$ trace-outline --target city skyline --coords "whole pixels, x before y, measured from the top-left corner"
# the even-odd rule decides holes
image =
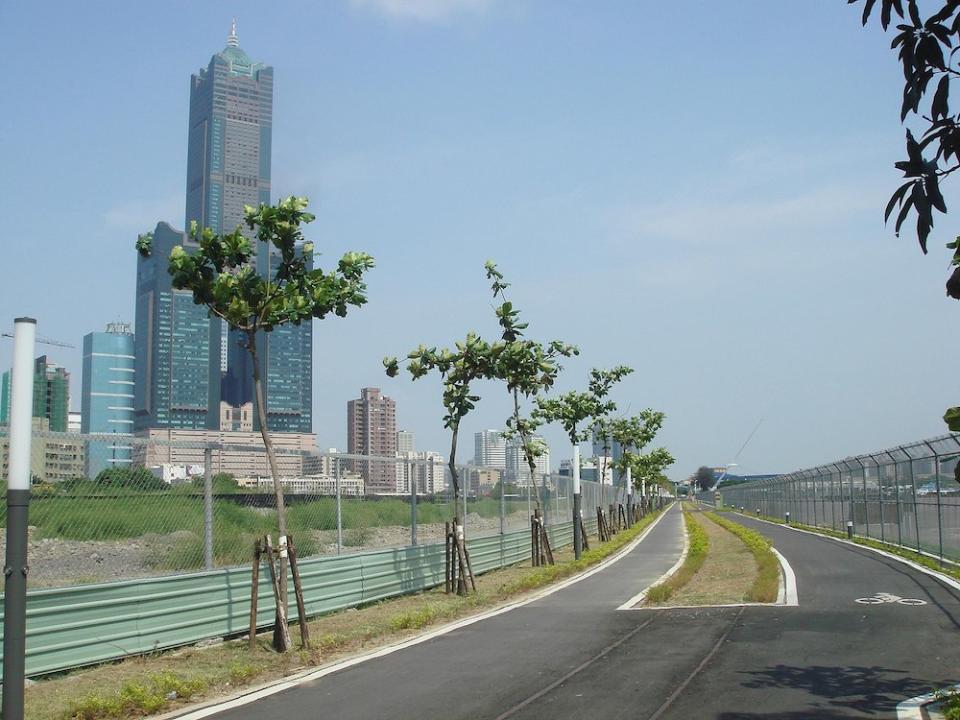
[[[448,452],[437,383],[384,380],[379,359],[423,344],[445,346],[473,328],[488,338],[496,332],[481,266],[488,257],[500,262],[534,338],[572,341],[583,349],[559,378],[557,391],[584,387],[589,368],[625,363],[637,369],[614,393],[624,413],[652,406],[668,415],[659,440],[678,458],[670,475],[684,478],[700,465],[729,463],[760,418],[765,422],[738,461],[744,472],[782,471],[943,432],[943,387],[957,340],[942,331],[956,310],[941,293],[949,225],[938,226],[927,258],[883,224],[882,209],[897,180],[891,164],[902,155],[895,60],[877,33],[858,32],[845,5],[705,7],[695,38],[717,63],[704,82],[702,60],[683,58],[666,73],[656,70],[671,47],[659,36],[637,44],[637,27],[683,25],[683,8],[667,4],[643,9],[619,2],[592,12],[570,5],[483,3],[482,11],[429,18],[389,15],[344,0],[307,8],[270,8],[243,0],[229,10],[175,1],[161,8],[63,6],[52,23],[25,7],[0,8],[5,46],[32,71],[10,80],[20,110],[3,118],[2,151],[20,173],[0,179],[0,208],[10,220],[12,257],[18,267],[44,267],[46,282],[85,300],[69,306],[38,290],[29,273],[13,273],[0,291],[0,306],[37,318],[41,333],[79,345],[82,334],[131,311],[135,234],[184,216],[190,77],[222,42],[236,14],[241,45],[276,68],[270,183],[272,196],[307,195],[319,217],[307,232],[325,259],[355,248],[376,256],[368,305],[345,320],[331,319],[314,326],[313,417],[321,446],[344,446],[343,407],[355,388],[377,384],[403,408],[402,424],[417,430],[419,444]],[[500,427],[511,409],[504,392],[483,383],[470,430]],[[80,83],[29,37],[42,36],[104,83]],[[777,71],[734,51],[726,37],[745,30],[759,38],[752,53],[777,58]],[[72,369],[76,397],[82,351],[51,349],[54,360]],[[22,211],[40,192],[53,201],[41,224]],[[48,98],[62,97],[80,122],[55,122]],[[161,60],[143,51],[144,28],[167,40]],[[904,374],[918,345],[929,355],[926,373]],[[544,429],[556,457],[569,457],[562,430]],[[832,51],[811,57],[811,40]],[[696,88],[698,104],[680,102]],[[837,117],[856,119],[837,130]],[[856,344],[854,334],[879,340]]]

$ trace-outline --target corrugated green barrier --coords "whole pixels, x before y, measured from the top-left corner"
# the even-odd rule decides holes
[[[208,572],[28,592],[25,667],[29,677],[196,642],[206,639],[244,633],[248,630],[250,603],[250,570],[248,566]],[[438,543],[347,555],[317,557],[301,560],[300,569],[307,614],[312,616],[441,585],[444,578],[444,545]],[[468,539],[467,544],[475,572],[483,572],[524,561],[530,556],[529,529],[511,533]],[[257,623],[263,628],[273,624],[274,602],[269,581],[260,583]],[[548,530],[553,547],[558,548],[572,544],[572,522],[550,526]],[[596,519],[586,521],[589,532],[595,531]],[[291,603],[292,618],[297,618],[295,604]]]

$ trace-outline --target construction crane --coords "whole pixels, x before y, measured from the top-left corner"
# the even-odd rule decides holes
[[[36,342],[40,344],[68,348],[74,348],[74,345],[49,338],[40,336],[36,336]],[[4,332],[0,333],[0,337],[11,338],[15,337],[12,333]]]

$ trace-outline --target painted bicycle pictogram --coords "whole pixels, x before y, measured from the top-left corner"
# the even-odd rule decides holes
[[[926,601],[914,598],[905,598],[888,593],[881,592],[869,597],[856,598],[855,602],[866,605],[895,604],[910,606],[916,606],[925,605]]]

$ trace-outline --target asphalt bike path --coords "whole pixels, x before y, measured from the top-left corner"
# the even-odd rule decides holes
[[[535,602],[390,654],[209,717],[237,720],[276,718],[442,718],[557,720],[590,717],[671,720],[698,718],[721,720],[821,720],[847,718],[895,718],[898,702],[960,681],[960,592],[931,576],[863,548],[739,516],[735,519],[767,536],[790,564],[797,578],[799,606],[752,606],[661,610],[616,608],[660,577],[679,557],[683,544],[681,512],[674,506],[635,549],[611,566]]]
[[[225,720],[262,720],[280,718],[336,718],[342,720],[457,718],[497,718],[541,702],[529,698],[585,665],[598,664],[597,656],[639,629],[648,619],[632,612],[617,612],[615,608],[644,589],[676,563],[684,546],[682,514],[678,505],[665,511],[664,515],[634,550],[604,569],[561,590],[533,602],[382,657],[376,658],[250,703],[205,716]]]
[[[844,718],[897,718],[896,705],[902,701],[957,682],[960,671],[960,593],[935,578],[868,550],[736,515],[736,520],[764,534],[787,559],[797,578],[799,607],[780,606],[626,611],[656,620],[606,658],[604,666],[585,671],[518,718],[576,718],[567,708],[587,704],[614,718],[748,720],[820,720]]]

